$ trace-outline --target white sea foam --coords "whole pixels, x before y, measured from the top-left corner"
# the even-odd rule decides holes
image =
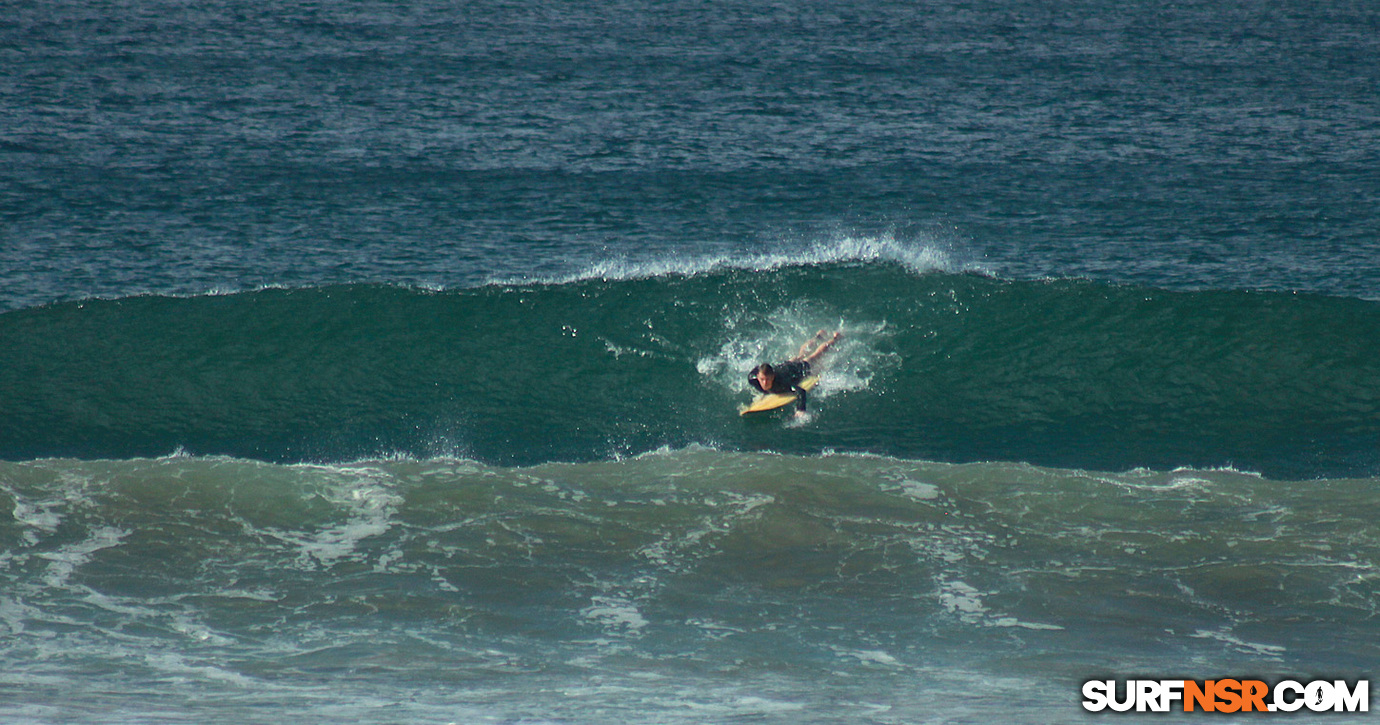
[[[581,611],[583,617],[599,624],[607,631],[615,633],[636,636],[647,626],[648,622],[633,602],[621,596],[593,596],[590,605]]]
[[[1224,628],[1218,631],[1198,630],[1189,636],[1193,638],[1216,640],[1239,652],[1274,660],[1281,659],[1286,651],[1286,647],[1247,641],[1233,634],[1228,629]]]
[[[965,623],[998,628],[1020,628],[1032,630],[1061,631],[1064,627],[1049,624],[1026,622],[1012,616],[993,613],[983,600],[987,594],[962,581],[955,580],[941,582],[939,599],[942,606]]]
[[[323,467],[319,470],[340,474],[346,478],[328,494],[332,502],[348,512],[348,520],[310,533],[274,530],[267,533],[300,549],[297,564],[303,568],[329,568],[338,561],[355,555],[357,547],[363,540],[384,534],[391,528],[397,505],[403,500],[388,487],[389,479],[386,473],[367,467]],[[388,560],[378,565],[386,567]]]
[[[47,586],[54,589],[64,587],[75,570],[89,562],[94,554],[101,550],[119,546],[130,531],[110,526],[102,526],[93,530],[85,540],[72,544],[63,546],[54,551],[41,553],[36,556],[50,562],[43,580]]]
[[[940,604],[948,611],[959,616],[964,622],[975,622],[989,610],[982,601],[982,594],[979,590],[963,581],[949,581],[941,584],[941,591],[939,597]]]
[[[894,656],[882,650],[877,649],[869,650],[854,649],[835,646],[830,648],[840,657],[854,659],[865,664],[897,668],[902,667],[902,662]]]
[[[62,516],[53,509],[61,502],[49,502],[40,505],[28,501],[17,494],[13,494],[15,501],[12,514],[16,522],[28,528],[23,533],[25,541],[31,546],[36,545],[41,539],[43,535],[50,534],[56,531],[62,522]]]
[[[938,487],[932,484],[916,481],[906,478],[898,482],[899,492],[904,496],[913,500],[920,501],[924,501],[933,500],[939,498],[940,494]]]
[[[990,623],[992,627],[1013,627],[1034,630],[1057,631],[1065,630],[1063,626],[1039,623],[1024,622],[1013,617],[999,617],[994,619]]]
[[[660,540],[639,549],[637,553],[641,557],[664,568],[675,566],[687,552],[700,551],[706,538],[722,535],[733,530],[746,522],[757,519],[761,514],[760,508],[775,502],[775,498],[768,495],[745,496],[724,492],[724,496],[731,500],[719,505],[713,506],[712,513],[700,518],[696,526],[688,530],[676,530],[668,533]]]
[[[627,280],[671,276],[692,276],[726,270],[769,271],[795,266],[856,262],[888,262],[898,264],[918,274],[935,272],[980,271],[977,267],[957,263],[948,253],[934,246],[901,241],[889,235],[875,236],[842,236],[801,246],[792,245],[755,253],[710,254],[648,258],[619,257],[592,262],[574,272],[542,278],[524,278],[502,277],[489,280],[489,284],[563,284],[587,280]]]

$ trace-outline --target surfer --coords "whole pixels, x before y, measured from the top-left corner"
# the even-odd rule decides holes
[[[834,344],[841,338],[841,332],[836,331],[830,337],[824,330],[820,330],[814,337],[802,344],[796,356],[785,362],[774,366],[766,362],[752,369],[749,378],[750,385],[763,393],[796,394],[796,416],[804,415],[807,405],[807,391],[799,385],[810,374],[812,364],[817,360]],[[810,353],[811,346],[817,347]]]

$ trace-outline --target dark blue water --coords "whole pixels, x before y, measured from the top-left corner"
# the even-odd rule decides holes
[[[1361,2],[790,3],[294,3],[17,1],[0,7],[0,513],[0,713],[14,722],[877,722],[1065,721],[1081,717],[1077,689],[1089,677],[1369,676],[1377,667],[1375,485],[1380,423],[1380,8]],[[753,364],[786,357],[819,328],[844,330],[805,419],[737,417]]]

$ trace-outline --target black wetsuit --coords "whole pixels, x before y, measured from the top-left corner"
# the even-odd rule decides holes
[[[763,390],[756,376],[757,369],[753,370],[749,377],[750,386],[764,393],[793,394],[797,395],[796,406],[797,411],[805,412],[807,404],[807,391],[799,385],[809,374],[811,369],[810,363],[803,361],[789,361],[772,366],[774,374],[773,384],[770,390]]]

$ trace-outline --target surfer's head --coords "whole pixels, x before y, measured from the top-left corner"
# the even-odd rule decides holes
[[[774,382],[774,370],[770,364],[764,363],[754,369],[754,374],[758,382],[761,386],[763,390],[770,390]]]

